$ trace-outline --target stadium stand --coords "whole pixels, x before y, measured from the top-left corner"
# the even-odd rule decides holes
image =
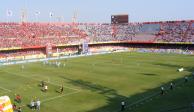
[[[193,21],[174,21],[170,22],[158,22],[138,23],[120,24],[116,25],[108,24],[98,24],[80,23],[76,25],[72,24],[42,23],[0,23],[0,37],[4,44],[6,42],[9,44],[0,45],[0,47],[12,47],[25,46],[44,45],[48,43],[57,44],[77,43],[77,39],[79,40],[88,37],[90,42],[125,41],[129,41],[136,42],[134,41],[145,42],[193,42]],[[8,43],[13,43],[13,40],[17,45],[11,45]]]
[[[95,44],[106,44],[125,43],[129,43],[127,44],[134,43],[155,43],[153,44],[161,43],[166,44],[164,43],[173,44],[171,43],[178,44],[193,44],[194,40],[194,20],[189,21],[172,21],[154,22],[132,23],[125,24],[93,23],[0,23],[0,57],[20,56],[20,55],[24,56],[30,54],[42,54],[47,55],[46,51],[48,44],[55,50],[51,52],[56,53],[57,47],[66,46],[68,47],[61,49],[60,47],[60,52],[64,52],[65,55],[71,52],[75,53],[78,48],[76,48],[86,40],[90,45]],[[70,46],[76,46],[73,48],[67,48]],[[34,50],[32,51],[26,51],[28,49]],[[161,50],[158,52],[165,51],[167,50]],[[143,51],[148,51],[146,50],[140,50]],[[40,51],[35,50],[39,49]],[[24,49],[26,50],[20,51]]]

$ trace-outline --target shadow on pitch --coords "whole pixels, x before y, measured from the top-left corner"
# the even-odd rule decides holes
[[[148,76],[158,76],[158,74],[146,73],[140,73],[140,74]]]
[[[70,83],[75,86],[81,87],[82,89],[86,89],[92,91],[92,92],[96,92],[100,94],[109,95],[118,95],[116,91],[115,90],[101,85],[86,81],[82,80],[75,80],[64,77],[63,78],[69,81],[67,82]]]
[[[177,68],[181,68],[183,66],[172,64],[160,63],[155,63],[154,65],[167,67]]]
[[[160,83],[162,84],[157,87],[152,89],[144,89],[143,88],[144,92],[138,93],[134,95],[130,96],[125,96],[121,95],[115,90],[111,88],[103,86],[102,85],[87,81],[79,79],[72,79],[62,76],[60,77],[64,78],[69,83],[75,86],[81,87],[83,89],[89,90],[96,93],[101,94],[106,97],[107,103],[107,104],[101,107],[87,111],[88,112],[121,112],[120,109],[121,108],[120,103],[123,101],[125,101],[127,105],[126,110],[122,112],[142,112],[141,108],[142,109],[148,112],[153,112],[158,111],[156,112],[161,112],[164,110],[172,109],[172,107],[176,107],[175,109],[180,107],[183,105],[177,105],[181,102],[176,102],[180,100],[182,102],[180,95],[184,94],[184,90],[182,94],[181,89],[185,87],[186,87],[190,89],[194,89],[194,86],[186,86],[189,84],[184,84],[184,78],[182,78],[170,81],[166,83]],[[166,90],[165,95],[162,96],[160,93],[160,87],[164,85],[165,89],[169,89],[169,85],[171,82],[175,83],[176,86],[178,86],[180,82],[181,86],[182,87],[177,87],[172,91],[167,91]],[[194,99],[194,97],[191,97],[193,95],[185,97],[184,101],[186,105],[190,104]],[[142,74],[145,75],[151,76],[155,76],[158,74],[149,74],[145,73],[147,74]],[[187,68],[188,71],[192,71],[194,69],[192,68]],[[172,97],[173,94],[180,94],[176,96]],[[194,83],[192,83],[188,85],[194,85]],[[192,91],[191,94],[194,94],[194,91]],[[149,98],[148,96],[152,96],[152,95],[154,96]],[[151,102],[151,104],[152,106],[149,105],[150,103],[149,102]],[[180,91],[177,93],[176,92],[176,91]],[[142,100],[142,99],[146,99],[147,100]],[[161,103],[160,100],[163,100]],[[147,106],[147,102],[148,102],[148,105]],[[193,98],[193,100],[191,100],[192,98]],[[154,104],[155,106],[152,105]],[[170,101],[170,105],[169,103]]]

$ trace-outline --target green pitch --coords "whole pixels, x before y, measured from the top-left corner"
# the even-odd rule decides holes
[[[129,105],[148,97],[153,94],[160,91],[161,85],[166,85],[165,87],[172,81],[182,81],[184,76],[191,75],[194,65],[194,57],[192,56],[169,54],[136,53],[114,53],[112,54],[100,55],[60,60],[62,66],[65,62],[65,66],[56,67],[52,65],[45,65],[41,62],[37,63],[30,63],[24,64],[24,70],[21,65],[0,66],[0,95],[9,95],[14,103],[15,94],[20,94],[22,97],[22,103],[20,104],[16,103],[17,106],[21,105],[24,112],[29,112],[33,111],[28,106],[28,105],[32,99],[40,99],[41,103],[41,112],[120,112],[120,101],[126,101],[128,106]],[[158,96],[139,103],[133,107],[131,111],[140,112],[153,112],[167,108],[172,105],[186,105],[194,101],[194,93],[193,80],[189,78],[188,84],[178,86],[171,92],[169,92],[163,96]],[[40,83],[42,80],[47,82],[48,88],[48,92],[42,92],[41,90]],[[182,67],[186,69],[182,72],[177,72],[177,69]],[[64,86],[64,90],[62,94],[59,91],[62,84]]]

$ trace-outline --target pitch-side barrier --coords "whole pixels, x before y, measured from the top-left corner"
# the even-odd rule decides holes
[[[92,53],[85,54],[75,55],[64,56],[56,57],[43,58],[39,59],[32,59],[24,60],[14,61],[4,62],[0,63],[0,66],[4,65],[8,65],[21,64],[26,63],[39,62],[43,61],[56,60],[64,59],[71,58],[75,58],[79,57],[90,56],[104,54],[108,54],[116,52],[128,52],[128,50],[118,50],[120,51],[116,51],[112,52],[112,51],[107,52],[109,51],[106,52]]]

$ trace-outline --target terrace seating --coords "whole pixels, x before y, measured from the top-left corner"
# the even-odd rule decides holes
[[[166,42],[192,42],[194,41],[194,37],[193,33],[192,33],[194,29],[192,27],[190,22],[177,22],[179,23],[173,22],[175,23],[163,23],[161,26],[160,33],[157,35],[158,39],[157,41]]]
[[[194,29],[193,22],[189,21],[183,21],[181,22],[153,22],[141,23],[119,24],[114,24],[116,25],[101,23],[103,24],[78,23],[74,24],[60,23],[0,23],[0,48],[21,47],[44,46],[48,44],[56,45],[61,44],[81,44],[84,40],[90,42],[107,42],[118,41],[141,42],[194,42]]]

